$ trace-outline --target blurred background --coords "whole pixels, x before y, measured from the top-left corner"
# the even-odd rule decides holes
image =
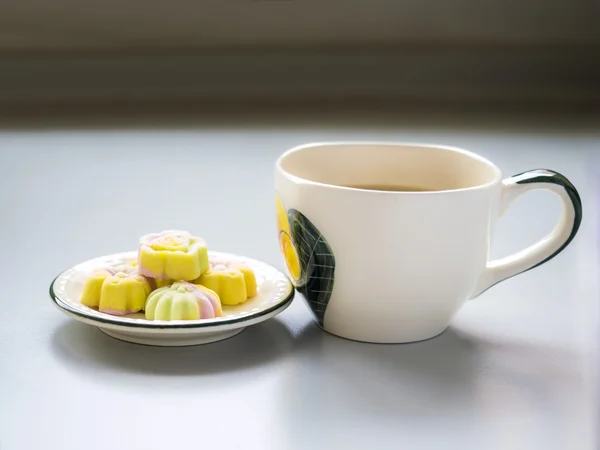
[[[0,111],[12,116],[22,109],[41,114],[40,105],[56,108],[123,108],[153,103],[218,107],[243,106],[250,104],[308,106],[367,104],[397,108],[420,104],[500,107],[594,109],[600,97],[600,2],[596,0],[400,0],[174,0],[167,2],[138,0],[93,2],[77,0],[3,0],[0,4]]]
[[[295,449],[316,448],[401,448],[404,441],[413,449],[590,450],[600,449],[600,302],[598,211],[600,187],[600,0],[43,0],[0,0],[0,235],[5,237],[0,255],[2,293],[0,327],[0,447],[4,450],[51,448],[66,450],[117,448],[169,449],[200,423],[215,424],[206,437],[220,448]],[[272,323],[224,343],[209,360],[201,348],[166,353],[152,348],[135,349],[60,315],[48,299],[48,286],[57,273],[89,258],[130,249],[141,235],[166,229],[185,229],[205,238],[211,249],[239,253],[284,268],[275,231],[273,164],[282,151],[302,143],[334,140],[415,141],[464,147],[494,161],[506,176],[542,166],[561,172],[577,186],[584,203],[584,220],[577,238],[560,256],[537,269],[498,285],[460,311],[446,334],[423,344],[356,351],[356,344],[330,337],[316,329],[304,304],[296,301]],[[543,237],[558,220],[560,203],[550,192],[534,192],[518,199],[499,223],[492,245],[493,258],[513,253]],[[233,404],[240,428],[232,433],[231,421],[214,420],[214,411],[230,416]],[[133,432],[124,425],[134,418],[157,432]],[[94,422],[109,432],[89,434]]]

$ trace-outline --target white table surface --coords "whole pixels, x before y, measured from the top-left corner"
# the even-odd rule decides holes
[[[595,449],[598,442],[596,371],[598,328],[598,263],[595,205],[600,199],[593,182],[594,152],[599,150],[600,132],[575,120],[502,121],[435,117],[373,119],[310,117],[249,123],[247,118],[221,124],[203,119],[147,124],[90,121],[72,128],[67,122],[46,127],[41,122],[0,130],[0,231],[2,235],[0,317],[0,449],[145,449],[205,448],[218,449],[473,449],[508,450]],[[299,297],[283,314],[222,343],[188,348],[153,348],[120,342],[61,314],[48,299],[48,284],[59,271],[88,258],[135,248],[140,234],[171,228],[187,229],[206,238],[212,249],[240,253],[283,267],[275,236],[272,165],[280,152],[303,142],[344,139],[415,141],[450,144],[476,151],[496,162],[507,175],[539,167],[557,169],[577,184],[584,202],[584,221],[578,237],[565,252],[544,266],[500,284],[463,307],[444,334],[432,340],[408,345],[369,345],[338,339],[317,329]],[[494,256],[516,251],[549,231],[558,217],[559,203],[551,194],[534,192],[518,200],[502,220],[494,240]]]

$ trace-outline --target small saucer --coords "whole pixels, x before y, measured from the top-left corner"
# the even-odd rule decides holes
[[[223,316],[211,319],[167,321],[147,320],[142,312],[123,316],[113,316],[88,307],[78,301],[89,272],[95,268],[118,265],[137,257],[137,253],[133,251],[104,256],[81,263],[69,269],[57,276],[50,286],[50,296],[54,302],[64,313],[77,320],[97,327],[106,334],[120,340],[141,344],[157,346],[186,346],[204,344],[219,341],[236,335],[246,327],[269,319],[280,313],[288,307],[294,298],[294,289],[287,276],[272,266],[256,260],[232,254],[217,252],[209,252],[209,256],[243,262],[249,265],[255,273],[258,286],[258,294],[241,305],[233,306],[223,306]]]

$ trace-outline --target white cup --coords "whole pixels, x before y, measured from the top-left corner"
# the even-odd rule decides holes
[[[289,274],[297,290],[305,299],[320,327],[335,335],[359,341],[383,343],[402,343],[427,339],[442,333],[463,303],[503,280],[543,264],[561,252],[576,235],[582,218],[581,200],[575,188],[564,176],[549,170],[533,170],[504,179],[499,168],[481,156],[453,147],[417,144],[343,142],[305,145],[291,149],[281,156],[276,163],[277,216],[280,245]],[[549,235],[527,249],[499,260],[489,261],[490,240],[498,218],[518,195],[534,189],[548,189],[562,198],[563,211],[559,222]],[[394,191],[347,187],[367,185],[401,185],[427,189],[423,191]]]

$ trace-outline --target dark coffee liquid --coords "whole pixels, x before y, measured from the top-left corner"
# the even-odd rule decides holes
[[[405,185],[397,184],[358,184],[354,185],[343,185],[345,187],[368,190],[388,191],[403,192],[420,192],[433,191],[434,189],[418,186]]]

